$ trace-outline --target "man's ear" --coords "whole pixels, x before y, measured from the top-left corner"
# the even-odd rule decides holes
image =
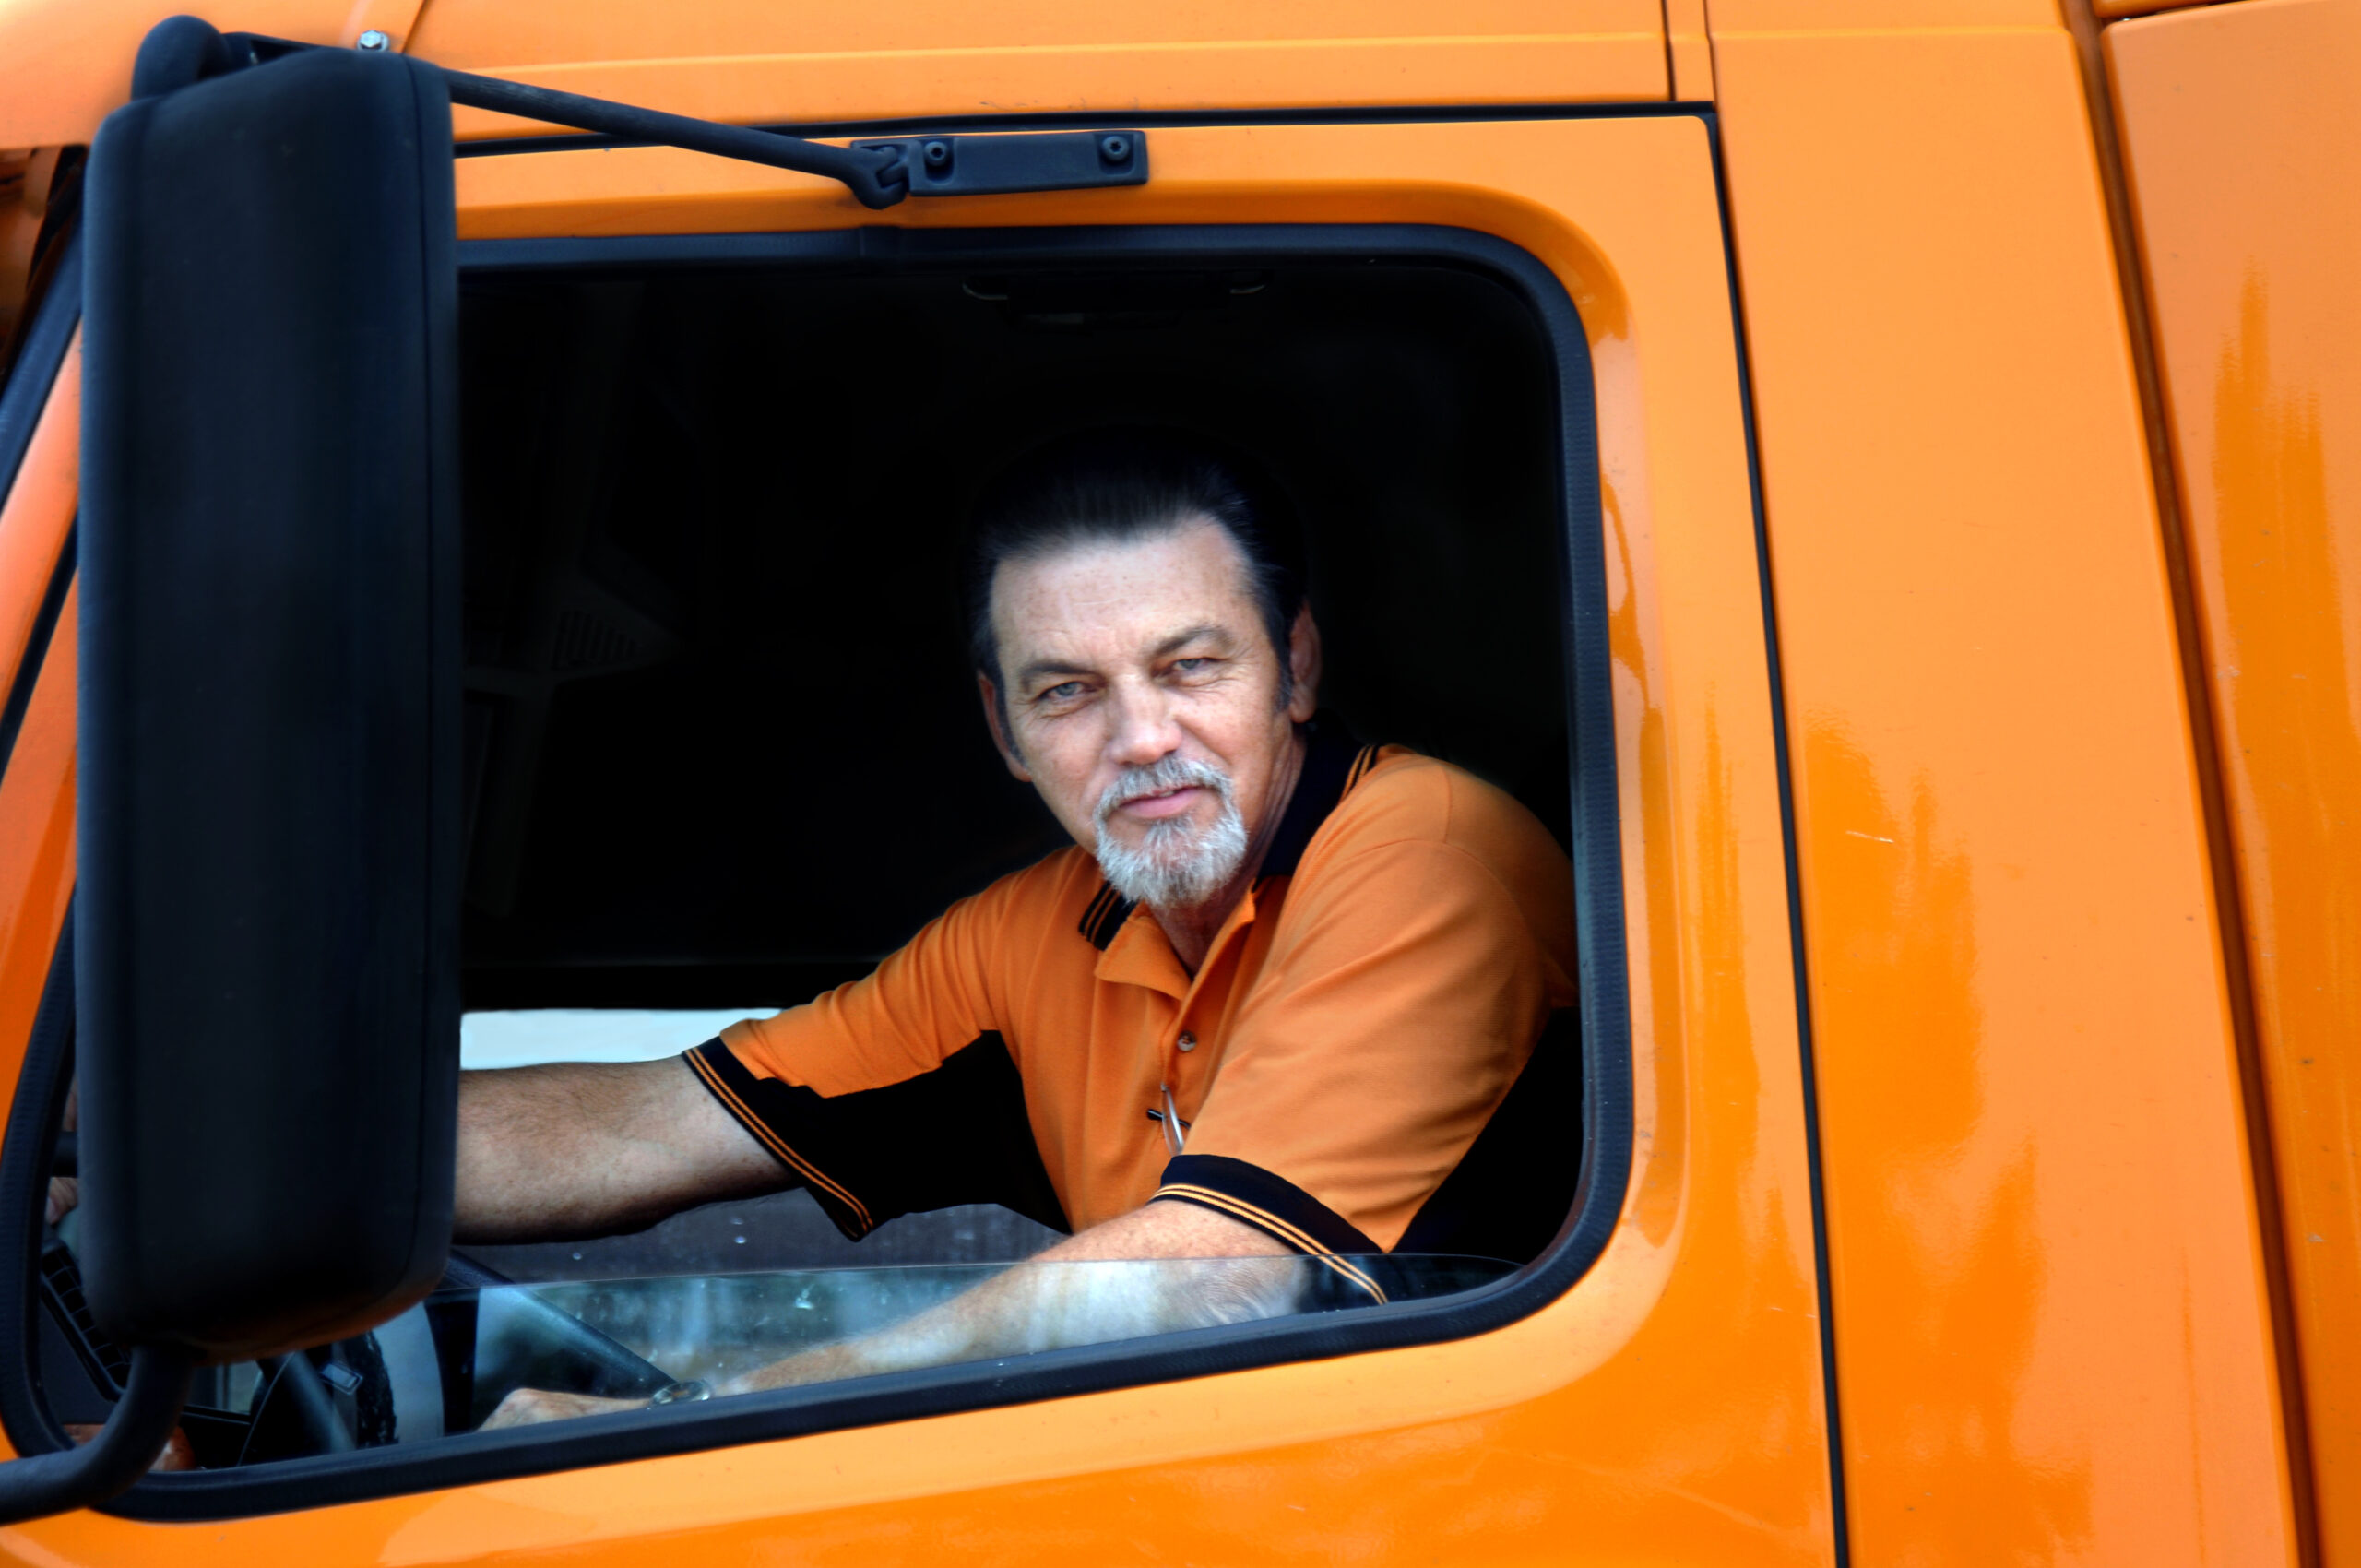
[[[1031,773],[1022,765],[1019,754],[1008,734],[1004,719],[1004,710],[993,682],[979,671],[977,679],[986,721],[995,745],[1013,776],[1022,782],[1033,783]]]
[[[1290,630],[1288,652],[1293,690],[1287,711],[1289,719],[1296,723],[1307,722],[1318,709],[1318,689],[1323,671],[1323,654],[1321,636],[1308,603],[1300,609]]]

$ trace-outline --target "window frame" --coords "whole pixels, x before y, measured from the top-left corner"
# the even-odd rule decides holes
[[[1098,227],[897,229],[471,241],[459,244],[461,275],[698,267],[835,272],[1123,265],[1264,266],[1290,261],[1393,260],[1470,269],[1508,289],[1532,315],[1554,362],[1557,388],[1560,633],[1568,696],[1572,835],[1584,1086],[1582,1169],[1573,1209],[1549,1250],[1504,1281],[1456,1296],[1197,1330],[999,1360],[946,1366],[421,1444],[279,1461],[264,1467],[151,1475],[102,1511],[159,1523],[222,1520],[755,1443],[1473,1336],[1507,1325],[1558,1300],[1591,1269],[1613,1235],[1632,1166],[1634,1127],[1619,801],[1595,383],[1584,324],[1559,277],[1522,246],[1479,231],[1420,224],[1151,225]],[[15,1327],[19,1354],[0,1366],[0,1424],[21,1454],[55,1450],[64,1439],[40,1400],[30,1280],[24,1290],[0,1290],[0,1337]],[[30,1191],[46,1160],[45,1137],[10,1136],[0,1149],[0,1201],[23,1194],[0,1227],[28,1226],[37,1241],[39,1207]],[[35,1107],[52,1103],[65,1054],[29,1052],[9,1122],[19,1134]],[[70,1028],[71,987],[53,974],[34,1034]]]

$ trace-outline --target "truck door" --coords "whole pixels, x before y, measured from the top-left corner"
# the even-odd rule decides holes
[[[1145,138],[1145,184],[910,201],[879,218],[828,181],[667,148],[469,140],[457,168],[470,457],[589,517],[727,513],[696,499],[765,439],[763,422],[679,393],[682,364],[757,386],[729,355],[797,290],[841,303],[837,329],[775,365],[765,417],[811,416],[836,445],[781,462],[773,563],[784,592],[858,594],[897,565],[924,581],[927,511],[893,503],[1025,398],[1086,400],[1049,372],[1086,361],[1111,377],[1105,398],[1153,396],[1120,376],[1125,335],[1192,320],[1187,384],[1259,411],[1261,438],[1287,461],[1318,448],[1391,532],[1357,534],[1343,505],[1324,526],[1339,594],[1400,608],[1430,595],[1474,647],[1431,654],[1464,684],[1393,709],[1418,669],[1387,660],[1417,626],[1338,606],[1369,679],[1358,702],[1447,728],[1453,704],[1480,706],[1485,621],[1515,623],[1500,647],[1550,650],[1515,682],[1560,704],[1534,731],[1558,730],[1583,956],[1583,1109],[1558,1134],[1584,1178],[1559,1238],[1536,1261],[1424,1298],[1165,1344],[1147,1340],[481,1435],[445,1398],[438,1436],[385,1422],[363,1442],[302,1443],[144,1480],[106,1507],[21,1526],[23,1548],[61,1560],[439,1559],[788,1553],[799,1558],[1129,1553],[1218,1560],[1319,1556],[1351,1537],[1380,1557],[1832,1562],[1836,1539],[1813,1214],[1760,555],[1710,123],[1672,105],[1657,113],[1318,117],[1205,113],[1100,132]],[[1487,547],[1450,491],[1407,505],[1387,445],[1484,451],[1459,410],[1373,346],[1432,301],[1474,297],[1532,346],[1533,395],[1495,417],[1523,432],[1543,564],[1518,581]],[[550,634],[530,669],[470,652],[470,694],[487,723],[564,725],[598,706],[570,678],[651,669],[663,634],[692,647],[714,634],[592,541],[569,555],[623,607],[548,599]],[[563,1005],[567,909],[530,904],[531,848],[514,863],[471,862],[470,985],[526,974],[531,1005]],[[541,361],[531,325],[554,319],[571,353],[538,432],[593,463],[603,446],[640,454],[566,502],[556,474],[501,463],[527,405],[492,396]],[[799,519],[851,485],[884,551]],[[579,1289],[513,1287],[608,1339],[629,1336]],[[65,892],[62,858],[30,891],[47,921],[6,948],[46,958]],[[353,1437],[365,1354],[315,1360]],[[552,833],[598,814],[556,794],[546,781],[517,791]],[[953,165],[1044,128],[1017,121],[958,132]],[[1282,355],[1232,302],[1291,297]],[[727,969],[728,934],[682,938],[674,967]],[[543,948],[504,940],[502,909],[544,909]],[[648,818],[607,814],[607,841],[626,863]],[[643,534],[607,541],[649,570],[666,545]],[[219,1397],[255,1411],[262,1381],[222,1378]],[[624,311],[637,335],[564,336]],[[469,491],[471,518],[501,507],[497,486]],[[481,800],[476,832],[497,831],[497,789]],[[929,127],[888,127],[923,160]],[[0,1370],[35,1398],[32,1365]]]

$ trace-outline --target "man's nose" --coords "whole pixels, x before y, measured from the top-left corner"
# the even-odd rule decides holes
[[[1180,747],[1180,734],[1169,696],[1152,682],[1116,682],[1110,705],[1114,723],[1109,741],[1109,759],[1121,767],[1151,766]]]

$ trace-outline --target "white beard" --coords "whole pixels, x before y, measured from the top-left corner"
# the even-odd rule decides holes
[[[1242,864],[1250,843],[1229,778],[1211,766],[1169,755],[1152,766],[1128,769],[1104,792],[1096,813],[1096,857],[1107,880],[1124,898],[1157,909],[1186,909],[1204,903],[1228,885]],[[1128,802],[1186,786],[1212,789],[1219,798],[1220,809],[1215,822],[1200,829],[1179,818],[1150,822],[1136,845],[1117,843],[1106,829],[1112,814]]]

